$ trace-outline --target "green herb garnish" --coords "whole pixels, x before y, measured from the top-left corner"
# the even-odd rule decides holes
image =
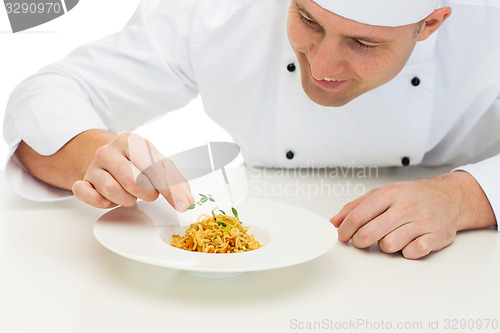
[[[199,194],[201,198],[198,202],[192,203],[188,206],[188,209],[194,209],[197,205],[201,205],[206,202],[209,201],[216,202],[210,194],[206,195],[202,194]],[[215,222],[220,226],[225,227],[224,231],[229,231],[231,229],[237,227],[227,222],[223,222],[220,220],[218,220],[213,210],[211,212]],[[239,220],[238,214],[237,210],[233,207],[232,206],[232,210],[234,217],[235,217]],[[224,210],[219,210],[223,215],[227,215]]]
[[[232,206],[232,211],[234,215],[234,217],[235,217],[239,220],[238,214],[237,210],[233,207]]]
[[[223,221],[218,220],[213,210],[211,213],[218,225],[224,227],[224,231],[228,231],[237,226],[235,226],[226,221],[222,222]],[[220,210],[218,210],[224,214],[222,215],[226,215],[224,211]]]
[[[194,209],[197,204],[200,205],[208,201],[216,202],[215,201],[209,193],[208,196],[203,194],[199,194],[201,198],[198,202],[192,203],[189,205],[187,209]]]

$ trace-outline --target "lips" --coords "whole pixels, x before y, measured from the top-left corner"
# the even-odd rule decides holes
[[[325,77],[321,79],[317,79],[313,76],[311,68],[309,68],[309,73],[314,83],[318,86],[323,88],[324,89],[331,90],[339,88],[347,82],[347,80],[341,80]]]
[[[324,78],[320,80],[318,80],[311,75],[312,78],[315,84],[325,89],[326,89],[330,90],[339,88],[347,82],[347,80],[337,80],[328,78]]]

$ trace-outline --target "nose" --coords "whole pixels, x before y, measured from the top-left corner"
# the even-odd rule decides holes
[[[344,52],[342,49],[341,42],[331,39],[325,39],[320,42],[309,49],[307,57],[310,64],[310,69],[313,77],[318,80],[325,78],[337,78],[345,69],[347,65],[347,60]]]

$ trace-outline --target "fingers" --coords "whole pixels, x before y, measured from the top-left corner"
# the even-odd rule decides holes
[[[373,219],[354,232],[351,238],[354,246],[358,248],[366,248],[390,235],[403,226],[407,224],[404,219],[397,210],[387,210],[382,214]],[[400,231],[397,235],[401,233]],[[413,238],[407,240],[412,240]]]
[[[393,253],[401,251],[404,257],[408,259],[417,259],[426,256],[431,252],[440,250],[450,244],[452,240],[448,240],[437,232],[425,232],[421,225],[411,222],[406,222],[395,229],[386,231],[391,228],[387,228],[383,231],[372,227],[377,223],[371,223],[362,227],[359,231],[355,233],[352,239],[352,244],[358,248],[364,248],[374,244],[377,240],[380,250],[386,253]],[[383,225],[398,225],[397,219],[392,219],[393,223],[382,222],[378,224],[383,229]],[[390,214],[383,214],[383,215],[373,221],[374,222],[378,219],[384,219],[391,220],[390,217],[382,216]]]
[[[167,177],[169,181],[170,186],[170,190],[175,206],[177,210],[182,212],[186,211],[191,202],[195,202],[193,195],[192,195],[189,183],[186,179],[177,168],[171,160],[165,159],[164,161],[168,167]]]
[[[401,251],[404,257],[408,259],[417,259],[426,256],[431,252],[440,250],[450,244],[454,238],[454,234],[450,233],[448,234],[438,229],[434,229],[422,223],[417,223],[413,221],[400,222],[406,220],[397,213],[394,213],[389,210],[366,224],[355,233],[352,238],[352,244],[358,248],[364,248],[369,246],[378,241],[378,245],[381,250],[386,253],[393,253]]]
[[[175,165],[171,160],[165,158],[150,166],[145,170],[143,170],[143,174],[150,180],[153,186],[177,211],[182,212],[186,211],[190,203],[194,201],[188,181],[184,178]]]
[[[382,238],[378,241],[378,245],[381,250],[386,253],[393,253],[397,252],[401,250],[411,242],[423,234],[421,229],[416,227],[414,223],[405,223],[396,229],[387,234]]]
[[[190,204],[190,203],[195,201],[190,191],[189,183],[181,183],[170,187],[170,191],[172,195],[172,200],[174,203],[174,207],[177,211],[181,212],[185,212]]]
[[[171,160],[167,159],[148,141],[135,134],[131,134],[128,138],[128,145],[127,156],[134,165],[148,178],[152,185],[177,211],[182,212],[186,211],[189,204],[195,201],[190,191],[189,183]]]
[[[339,240],[345,242],[349,241],[358,230],[366,224],[384,212],[389,208],[391,201],[386,199],[384,196],[376,195],[378,196],[371,195],[361,202],[352,210],[346,216],[338,229]]]
[[[145,177],[142,178],[138,177],[141,173],[139,169],[122,155],[116,154],[107,158],[105,163],[103,163],[103,159],[96,159],[97,162],[91,167],[96,170],[89,170],[85,179],[93,184],[95,188],[99,190],[105,197],[116,203],[122,204],[122,201],[115,201],[105,193],[100,191],[102,185],[106,191],[106,186],[112,187],[113,180],[126,192],[132,196],[148,201],[155,201],[159,194],[149,180]],[[110,184],[102,183],[95,183],[94,180],[104,170],[114,179],[112,180],[108,178]],[[113,197],[120,198],[121,191],[118,188],[118,193],[112,193]]]
[[[133,206],[137,202],[137,197],[133,195],[126,191],[118,181],[108,172],[102,169],[96,168],[91,172],[87,173],[84,179],[84,181],[88,182],[101,196],[118,205],[121,205],[127,207]]]
[[[404,247],[402,252],[404,257],[408,259],[417,259],[423,257],[427,255],[432,251],[437,251],[450,244],[448,243],[444,243],[442,238],[438,237],[438,235],[431,233],[425,234],[417,238]]]
[[[195,201],[191,194],[190,187],[188,182],[183,176],[172,161],[168,159],[163,159],[160,164],[164,177],[168,183],[166,190],[169,191],[172,198],[173,203],[173,207],[180,212],[186,211],[190,203]],[[159,191],[164,195],[163,190]]]
[[[350,202],[343,207],[337,215],[333,216],[330,220],[331,223],[337,228],[339,227],[344,220],[346,216],[362,202],[367,194],[366,194],[362,196],[351,202]]]
[[[127,206],[133,205],[138,198],[149,201],[156,200],[160,193],[170,204],[179,211],[186,211],[189,204],[195,200],[191,194],[189,184],[172,162],[166,159],[146,140],[135,134],[124,133],[108,144],[100,148],[96,151],[94,160],[88,169],[83,182],[75,182],[74,187],[74,194],[81,200],[96,207],[107,208],[112,204]]]
[[[450,208],[456,206],[457,199],[453,196],[448,195],[448,187],[443,190],[442,179],[430,179],[390,184],[378,189],[373,190],[343,207],[339,214],[331,219],[332,223],[338,227],[338,240],[346,242],[351,240],[354,247],[365,248],[377,242],[383,252],[392,253],[401,251],[406,258],[413,259],[420,258],[434,251],[439,250],[453,242],[457,231],[456,214],[450,216]]]
[[[89,182],[85,181],[78,181],[73,184],[72,188],[73,194],[74,192],[75,197],[81,201],[92,206],[99,208],[111,208],[117,205],[114,204],[107,199],[94,189],[94,188]]]

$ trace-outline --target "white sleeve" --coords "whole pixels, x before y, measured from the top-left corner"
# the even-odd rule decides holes
[[[500,220],[500,179],[499,175],[500,169],[500,154],[479,162],[459,167],[453,170],[454,171],[460,170],[465,171],[472,175],[479,184],[486,195],[493,210],[498,224]],[[493,112],[498,117],[500,117],[500,95],[488,111],[489,112]],[[500,133],[500,130],[496,130]]]
[[[48,66],[19,84],[12,93],[7,106],[4,124],[4,137],[9,146],[9,159],[6,169],[9,181],[17,192],[25,197],[36,200],[52,200],[67,196],[70,192],[56,189],[32,177],[12,156],[20,141],[24,141],[41,155],[52,155],[73,137],[88,129],[107,129],[115,132],[130,131],[144,123],[169,111],[186,105],[198,92],[190,62],[191,24],[196,11],[197,0],[143,0],[132,18],[123,30],[102,40],[78,48],[64,59]]]

